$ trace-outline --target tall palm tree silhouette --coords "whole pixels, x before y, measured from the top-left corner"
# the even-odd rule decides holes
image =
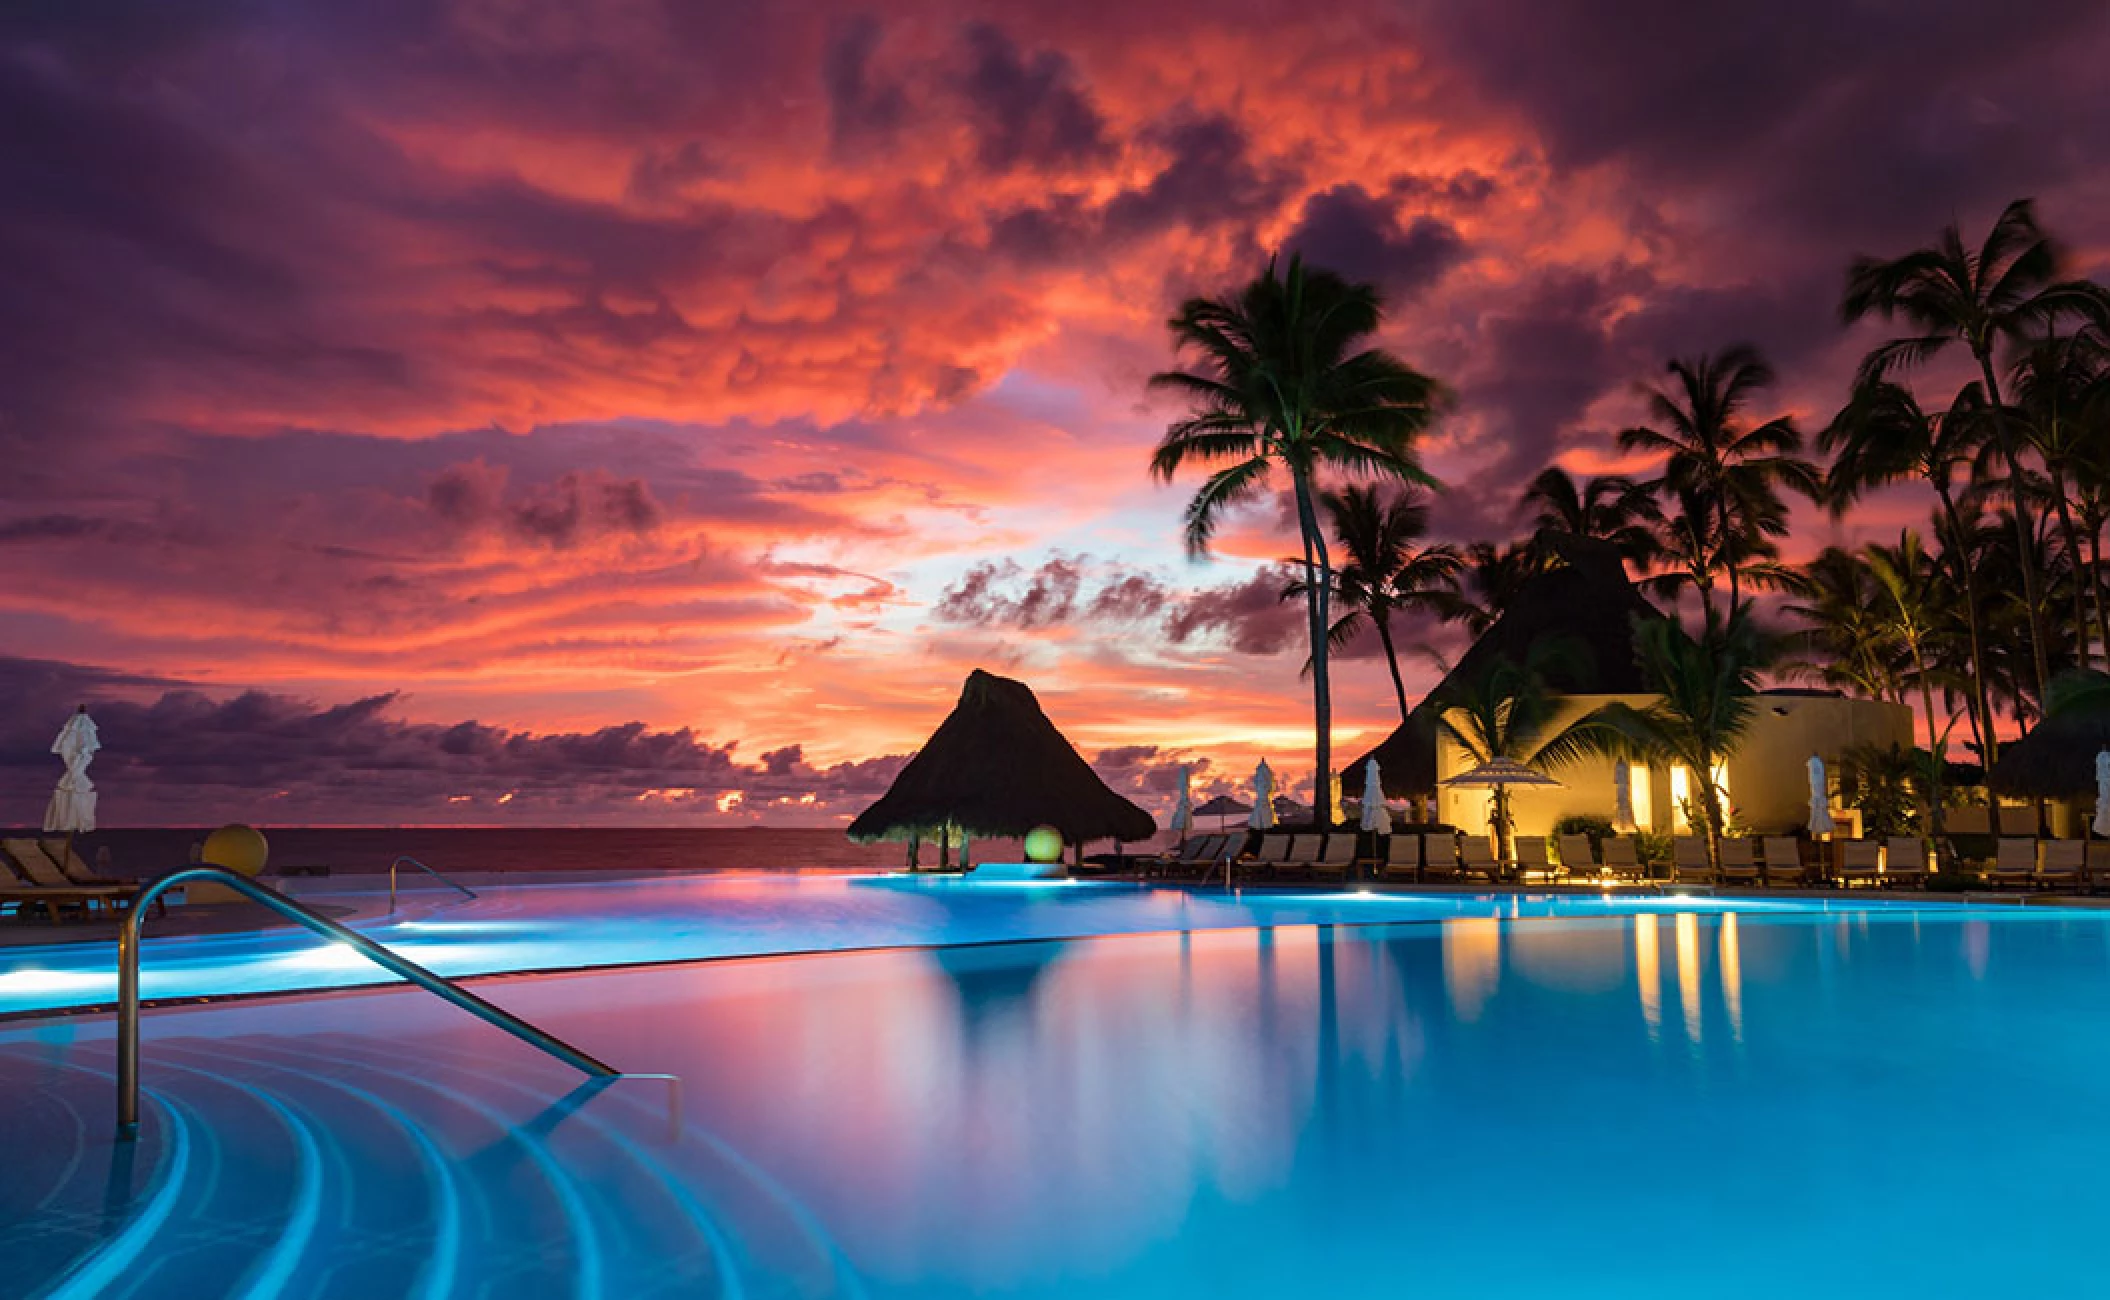
[[[1786,510],[1780,494],[1784,487],[1816,499],[1823,481],[1816,467],[1799,456],[1801,436],[1786,417],[1751,425],[1742,415],[1754,395],[1774,382],[1773,371],[1754,349],[1739,345],[1714,354],[1668,362],[1669,385],[1648,391],[1648,410],[1653,423],[1622,430],[1618,440],[1623,449],[1664,455],[1663,487],[1712,517],[1706,527],[1690,522],[1685,531],[1695,536],[1712,531],[1715,554],[1700,565],[1696,577],[1705,614],[1713,616],[1712,581],[1715,572],[1725,572],[1729,586],[1727,613],[1733,615],[1741,603],[1741,588],[1748,562],[1771,555],[1770,537],[1786,532]]]
[[[1291,257],[1285,269],[1272,260],[1263,274],[1230,296],[1189,298],[1168,323],[1178,350],[1196,357],[1194,369],[1161,372],[1150,379],[1152,389],[1178,395],[1189,411],[1170,425],[1151,458],[1152,476],[1168,482],[1190,464],[1211,470],[1184,511],[1189,553],[1203,555],[1228,509],[1265,491],[1277,473],[1287,477],[1298,520],[1312,670],[1316,777],[1321,805],[1331,773],[1331,705],[1327,647],[1334,584],[1331,558],[1316,501],[1324,473],[1388,477],[1435,487],[1416,454],[1415,441],[1432,421],[1445,395],[1440,384],[1368,342],[1383,319],[1378,290]]]

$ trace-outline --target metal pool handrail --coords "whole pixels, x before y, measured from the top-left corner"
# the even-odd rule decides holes
[[[621,1072],[424,967],[244,875],[217,866],[201,865],[176,869],[152,880],[135,897],[119,932],[119,1000],[117,1046],[118,1138],[135,1139],[138,1130],[140,1009],[139,976],[141,930],[148,906],[171,887],[189,881],[210,881],[227,886],[316,933],[349,946],[377,964],[592,1077],[606,1079],[622,1077]]]
[[[393,860],[389,868],[389,912],[395,912],[397,903],[397,873],[400,866],[406,864],[413,866],[461,893],[471,901],[479,896],[474,891],[415,858],[407,855],[400,855]]]

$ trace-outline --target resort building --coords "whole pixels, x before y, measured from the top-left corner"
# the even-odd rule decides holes
[[[1492,800],[1487,789],[1443,785],[1474,766],[1473,759],[1438,725],[1435,705],[1455,683],[1471,680],[1499,658],[1520,659],[1537,642],[1559,647],[1546,676],[1562,700],[1549,734],[1614,701],[1645,708],[1654,699],[1635,661],[1634,621],[1665,617],[1632,587],[1616,554],[1572,542],[1563,547],[1564,563],[1529,580],[1503,615],[1465,652],[1420,707],[1375,750],[1388,798],[1433,800],[1433,819],[1473,832],[1489,832]],[[1808,759],[1815,754],[1835,773],[1844,753],[1859,746],[1912,745],[1913,714],[1899,703],[1846,697],[1834,691],[1783,688],[1768,691],[1735,754],[1713,774],[1733,824],[1759,833],[1790,833],[1808,824]],[[1514,834],[1547,835],[1564,816],[1587,815],[1616,821],[1620,767],[1626,766],[1635,830],[1677,834],[1695,830],[1685,816],[1700,776],[1683,768],[1622,763],[1594,756],[1549,771],[1558,786],[1509,788]],[[1856,814],[1834,805],[1833,814],[1839,833],[1855,833]]]

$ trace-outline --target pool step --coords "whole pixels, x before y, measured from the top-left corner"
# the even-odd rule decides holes
[[[414,1048],[360,1034],[321,1034],[148,1038],[146,1125],[129,1155],[110,1139],[109,1045],[0,1047],[0,1093],[27,1100],[0,1122],[0,1143],[39,1155],[0,1195],[0,1224],[15,1216],[34,1230],[0,1234],[0,1276],[29,1281],[30,1293],[67,1296],[493,1297],[853,1297],[857,1281],[808,1214],[711,1134],[680,1131],[665,1084],[642,1081],[589,1090],[553,1062],[421,1043]],[[129,1194],[111,1188],[113,1163],[130,1158]],[[73,1129],[75,1141],[69,1145],[48,1140],[51,1128]]]

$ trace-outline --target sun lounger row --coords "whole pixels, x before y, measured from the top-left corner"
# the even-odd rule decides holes
[[[1248,874],[1258,874],[1281,880],[1315,878],[1344,879],[1356,864],[1359,836],[1356,832],[1308,833],[1263,833],[1258,846],[1238,864]]]
[[[1674,837],[1669,876],[1673,883],[1764,887],[1922,885],[1930,869],[1926,844],[1913,836],[1807,844],[1791,836],[1726,837],[1719,843],[1720,866],[1711,864],[1700,836]],[[1497,862],[1488,836],[1441,833],[1382,836],[1380,855],[1368,863],[1374,877],[1394,881],[1583,882],[1648,880],[1634,836],[1607,836],[1595,850],[1588,835],[1557,836],[1557,861],[1545,836],[1517,836],[1511,862]],[[1356,870],[1361,837],[1353,832],[1268,832],[1251,852],[1243,852],[1248,832],[1196,836],[1177,851],[1145,861],[1144,872],[1172,878],[1206,879],[1219,874],[1228,855],[1244,876],[1280,880],[1345,878]],[[1990,884],[2037,888],[2095,889],[2110,884],[2110,841],[2044,840],[2010,837],[1999,840],[1995,859],[1983,871]],[[63,872],[40,851],[61,848],[23,839],[1,842],[0,874],[21,855],[39,864],[40,876],[0,876],[0,902],[23,901],[50,908],[55,918],[61,905],[84,909],[114,888],[121,903],[130,892],[76,866]]]
[[[2041,888],[2093,889],[2110,883],[2110,841],[2004,837],[1997,842],[1995,859],[1983,869],[1986,880],[1996,886],[2014,885]]]
[[[0,839],[0,905],[12,904],[19,915],[41,909],[54,924],[68,916],[87,917],[99,909],[110,913],[129,904],[138,891],[136,886],[105,879],[93,872],[64,841],[41,841],[30,838]]]
[[[1245,833],[1241,831],[1234,834],[1211,834],[1194,837],[1173,851],[1143,860],[1140,865],[1142,874],[1174,878],[1197,879],[1205,878],[1213,872],[1220,875],[1223,860],[1228,853],[1235,854],[1244,841]]]

